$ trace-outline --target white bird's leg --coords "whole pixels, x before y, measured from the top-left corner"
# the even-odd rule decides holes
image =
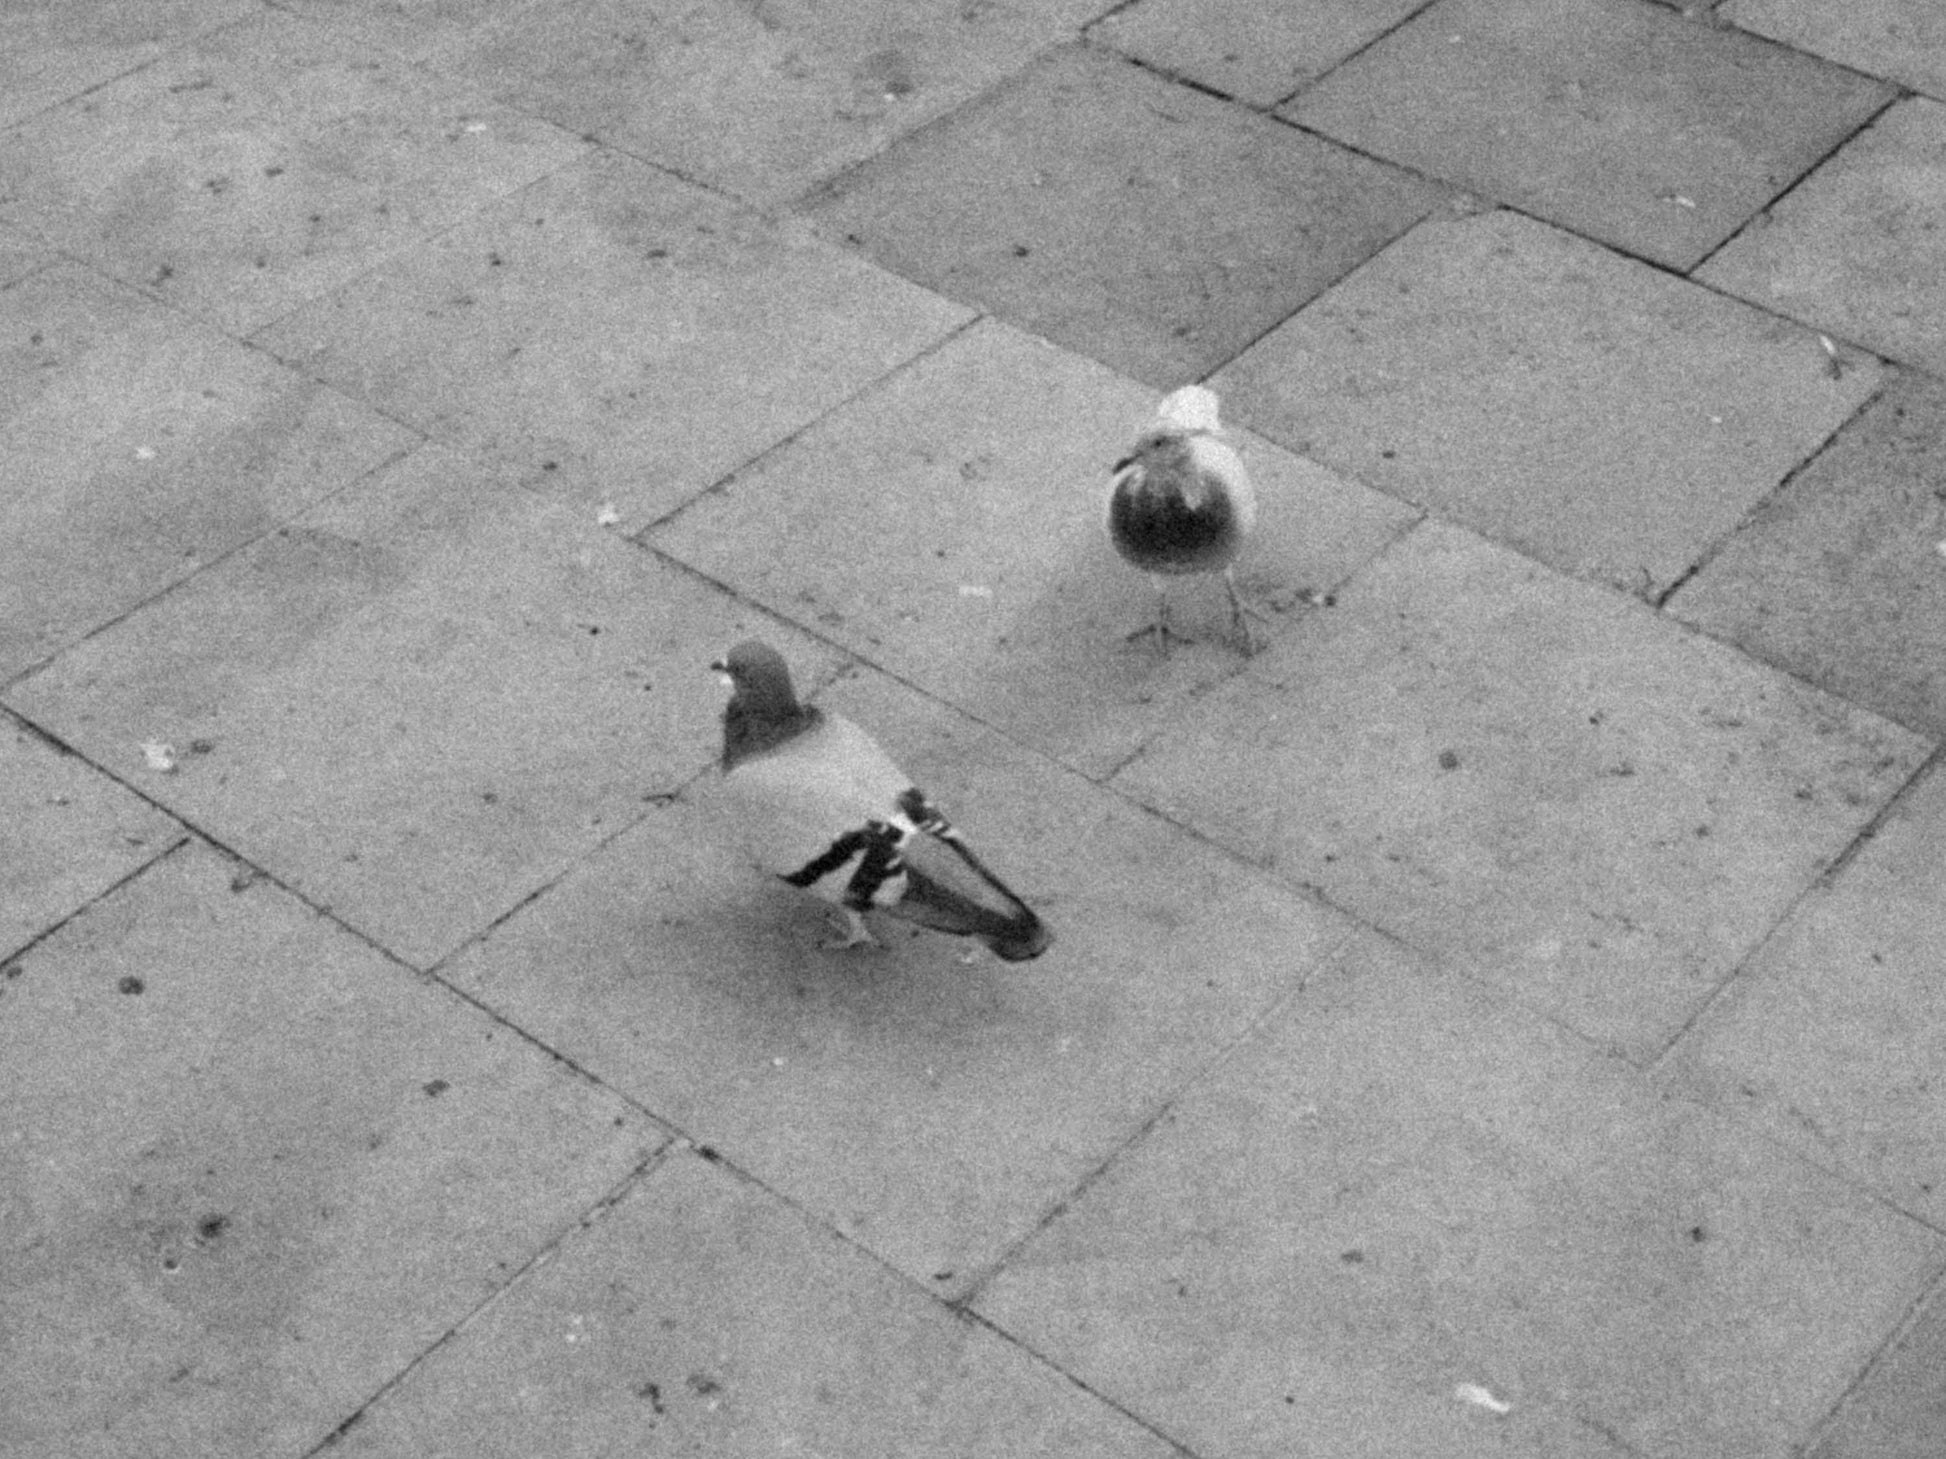
[[[1249,627],[1248,618],[1253,617],[1265,622],[1270,621],[1267,615],[1244,602],[1234,581],[1233,570],[1226,567],[1223,575],[1231,606],[1234,625],[1242,637],[1245,656],[1254,656],[1259,647]]]
[[[821,945],[828,950],[843,950],[861,946],[877,947],[882,946],[873,934],[863,914],[855,909],[846,907],[839,909],[848,921],[844,937],[826,941]]]
[[[1159,648],[1166,654],[1169,638],[1182,638],[1168,627],[1168,609],[1167,589],[1163,579],[1159,575],[1156,579],[1157,595],[1157,610],[1154,623],[1140,627],[1126,635],[1128,641],[1153,634]]]

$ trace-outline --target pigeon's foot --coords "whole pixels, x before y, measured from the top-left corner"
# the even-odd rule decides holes
[[[863,914],[851,908],[841,908],[841,912],[848,921],[843,936],[824,941],[821,946],[828,950],[846,950],[859,947],[882,949],[883,945],[873,934]]]

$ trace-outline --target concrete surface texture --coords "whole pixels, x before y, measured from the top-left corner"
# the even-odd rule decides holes
[[[0,8],[0,1443],[2,1459],[1083,1456],[1087,1459],[1940,1459],[1946,1438],[1946,21],[1920,0],[26,0]],[[716,788],[718,654],[753,635],[784,651],[805,694],[870,726],[1057,934],[1031,965],[888,920],[883,951],[830,951],[823,911],[746,864]],[[1102,532],[1108,469],[1171,387],[1210,380],[1258,486],[1260,526],[1236,572],[1267,646],[1240,658],[1217,581],[1176,586],[1172,651],[1135,638],[1154,601]]]

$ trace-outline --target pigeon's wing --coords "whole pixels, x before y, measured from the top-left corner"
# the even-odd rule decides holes
[[[914,790],[908,789],[901,798],[901,809],[915,828],[903,841],[900,852],[905,880],[903,897],[887,909],[894,915],[941,932],[977,937],[1005,961],[1023,961],[1037,956],[1051,944],[1052,936],[1034,912],[979,860],[953,827]]]

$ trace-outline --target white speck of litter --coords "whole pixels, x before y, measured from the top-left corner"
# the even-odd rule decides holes
[[[155,459],[157,453],[152,446],[144,445],[137,448],[134,454],[136,459],[145,461]]]
[[[1695,201],[1683,195],[1677,194],[1672,194],[1670,200],[1677,205],[1694,210],[1697,206]]]
[[[616,525],[621,521],[621,515],[613,503],[603,503],[597,514],[597,524],[604,527]]]
[[[989,598],[994,594],[990,586],[979,584],[960,584],[958,593],[963,597],[978,597]]]
[[[1711,424],[1718,425],[1722,425],[1724,417],[1718,415],[1713,415],[1709,417]]]
[[[1936,551],[1942,558],[1946,558],[1946,540],[1942,540],[1936,544]]]
[[[1484,1408],[1497,1415],[1504,1415],[1511,1410],[1512,1404],[1498,1398],[1487,1388],[1478,1384],[1465,1383],[1455,1386],[1454,1398]]]
[[[141,747],[147,767],[160,773],[172,773],[176,768],[176,759],[172,747],[166,743],[150,741],[142,743]]]
[[[483,121],[476,120],[466,124],[464,130],[470,134],[476,134],[484,132],[488,129],[488,124]]]

